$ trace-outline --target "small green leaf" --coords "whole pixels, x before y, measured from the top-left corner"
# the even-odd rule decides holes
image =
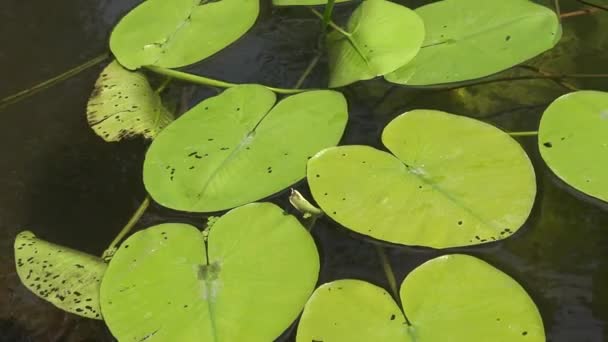
[[[426,38],[419,54],[409,63],[385,76],[387,80],[394,83],[412,85],[429,85],[463,81],[488,76],[523,62],[555,46],[561,37],[561,26],[555,13],[550,9],[527,0],[491,1],[467,0],[443,0],[426,5],[416,9],[416,13],[423,19],[426,31]]]
[[[245,34],[254,23],[259,13],[259,0],[147,0],[126,15],[114,29],[110,38],[110,48],[120,63],[128,69],[136,69],[142,66],[153,65],[169,68],[176,68],[197,62],[218,52]]]
[[[284,214],[281,209],[271,203],[254,203],[230,211],[214,223],[210,230],[207,242],[197,228],[184,224],[163,224],[137,232],[124,242],[111,261],[101,287],[102,309],[107,325],[119,341],[140,341],[147,338],[157,341],[205,342],[256,341],[264,342],[274,340],[296,319],[313,290],[317,280],[319,269],[319,256],[313,239],[295,217]]]
[[[152,90],[146,78],[142,73],[128,71],[114,60],[102,72],[95,84],[94,90],[87,104],[87,119],[90,126],[98,135],[108,142],[117,141],[140,135],[151,140],[166,126],[173,120],[173,116],[163,105],[159,95]]]
[[[540,125],[538,144],[542,157],[554,173],[565,182],[580,191],[604,201],[608,201],[608,93],[597,91],[578,91],[563,96],[554,101],[543,114]]]
[[[327,0],[272,0],[272,4],[275,6],[306,6],[323,5],[327,3]],[[351,0],[337,0],[334,2],[338,3],[350,1],[353,1]]]
[[[508,342],[520,341],[531,342],[545,342],[545,337],[542,319],[535,304],[523,288],[512,278],[479,259],[470,256],[454,254],[433,259],[418,267],[408,275],[401,286],[400,295],[404,311],[412,326],[408,325],[405,316],[387,292],[376,286],[360,280],[340,280],[325,284],[315,291],[306,305],[297,332],[296,342],[325,341],[338,341],[361,342],[373,341],[396,342],[479,341]]]
[[[525,222],[532,208],[536,192],[535,174],[531,162],[519,144],[507,134],[492,126],[473,119],[432,110],[414,110],[398,117],[385,128],[382,137],[384,144],[393,154],[381,151],[365,146],[341,146],[321,151],[309,161],[307,175],[313,197],[325,213],[340,224],[356,232],[381,240],[400,244],[445,248],[478,244],[503,239],[515,233]]]
[[[26,287],[36,295],[61,309],[87,318],[102,319],[99,301],[99,288],[107,266],[101,259],[69,248],[53,244],[37,238],[32,232],[24,231],[17,235],[14,245],[16,267],[19,278]]]
[[[340,93],[331,91],[311,91],[285,98],[273,108],[275,101],[275,94],[260,85],[243,85],[226,90],[220,95],[203,101],[166,128],[153,142],[146,155],[144,166],[144,183],[151,196],[160,204],[173,209],[196,212],[210,212],[232,208],[261,199],[284,189],[305,177],[307,159],[320,150],[338,143],[345,127],[348,114],[345,99]]]
[[[420,17],[413,11],[403,6],[384,0],[366,0],[352,14],[347,25],[347,31],[351,36],[345,36],[336,30],[327,36],[330,71],[330,87],[341,87],[360,80],[366,80],[389,73],[409,62],[419,51],[424,38],[424,24]]]

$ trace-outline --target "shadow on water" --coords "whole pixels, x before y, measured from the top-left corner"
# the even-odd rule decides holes
[[[4,110],[0,147],[3,156],[0,162],[0,273],[0,341],[114,341],[102,323],[66,314],[34,296],[19,283],[13,266],[12,241],[21,229],[30,229],[42,238],[100,255],[144,197],[141,172],[146,143],[140,140],[109,144],[96,137],[87,126],[84,113],[85,105],[100,66]],[[482,246],[444,251],[393,246],[385,247],[399,284],[410,271],[431,258],[450,252],[469,253],[488,261],[516,279],[529,291],[541,310],[549,342],[604,342],[608,333],[608,273],[608,208],[563,185],[547,168],[541,159],[534,138],[519,138],[533,160],[537,174],[539,192],[532,216],[518,234],[505,241]],[[0,73],[7,82],[0,82],[0,98],[69,69],[104,51],[110,29],[124,13],[141,1],[110,0],[90,2],[71,0],[54,3],[6,0],[0,13],[4,33],[0,39]],[[342,144],[365,144],[381,148],[380,135],[385,124],[402,112],[416,108],[434,108],[479,118],[508,130],[535,130],[546,105],[568,90],[549,81],[512,82],[457,89],[445,92],[392,87],[379,79],[349,86],[344,91],[349,103],[350,118]],[[197,73],[233,82],[256,82],[281,87],[292,87],[315,53],[320,26],[307,10],[295,8],[271,9],[266,3],[260,20],[251,32],[221,53],[187,69]],[[319,283],[345,278],[363,279],[388,288],[374,245],[327,219],[321,219],[312,232],[323,258]],[[551,52],[528,63],[551,66],[563,72],[607,72],[598,69],[608,47],[599,32],[602,24],[608,25],[608,13],[572,19],[567,24],[563,42]],[[152,205],[137,227],[143,227],[167,221],[188,222],[202,228],[205,216],[176,212]],[[324,57],[304,86],[314,87],[327,82],[327,61]],[[216,91],[198,86],[187,102],[192,105]],[[343,21],[353,4],[339,5],[336,21]],[[579,87],[608,90],[606,83],[588,81]],[[286,192],[270,198],[287,209]],[[278,340],[293,341],[295,325]],[[562,1],[564,11],[577,8],[575,1]],[[296,187],[308,196],[307,185],[302,181]],[[427,1],[405,1],[414,7]],[[182,85],[177,82],[173,85],[179,94]]]

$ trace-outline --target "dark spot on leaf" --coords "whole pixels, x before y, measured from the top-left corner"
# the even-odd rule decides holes
[[[526,336],[528,334],[527,331],[523,331],[522,334],[524,336]]]
[[[396,318],[395,314],[392,314],[390,318],[391,321],[395,319]]]
[[[509,41],[511,38],[510,34],[509,36],[508,34],[505,38],[505,41]]]
[[[545,142],[543,145],[548,148],[551,148],[552,147],[552,143],[550,142]]]

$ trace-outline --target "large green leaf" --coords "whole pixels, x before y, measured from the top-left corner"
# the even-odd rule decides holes
[[[326,149],[309,160],[307,176],[314,198],[327,215],[349,229],[374,238],[395,243],[443,248],[470,245],[503,239],[517,231],[527,219],[535,198],[536,188],[534,171],[531,162],[519,144],[507,134],[492,126],[473,119],[432,110],[415,110],[395,118],[384,130],[382,140],[392,154],[364,146],[344,146]]]
[[[415,10],[425,23],[426,37],[423,47],[420,52],[411,62],[385,77],[388,81],[401,84],[416,85],[428,85],[462,81],[487,76],[523,62],[553,47],[561,38],[561,27],[558,18],[552,10],[528,0],[490,1],[466,0],[445,0],[426,5]]]
[[[124,242],[111,261],[101,286],[102,311],[112,333],[121,341],[178,341],[182,342],[229,341],[272,341],[295,320],[315,287],[319,270],[319,257],[312,237],[293,216],[284,214],[280,208],[268,203],[255,203],[232,210],[215,222],[210,229],[208,240],[194,227],[184,224],[162,224],[136,233]]]
[[[315,291],[306,305],[297,332],[296,342],[324,341],[343,342],[365,342],[372,341],[395,342],[442,342],[446,341],[495,342],[512,342],[516,341],[545,342],[545,337],[542,319],[533,301],[519,284],[507,275],[484,262],[471,256],[455,254],[440,257],[429,261],[417,268],[408,275],[401,286],[400,295],[404,311],[412,325],[407,325],[406,318],[399,307],[385,290],[361,280],[340,280],[325,284]]]
[[[581,191],[604,201],[608,201],[608,93],[597,91],[579,91],[562,96],[554,101],[543,114],[540,125],[538,142],[542,157],[555,174],[568,184]]]
[[[304,178],[307,159],[320,150],[338,143],[345,127],[347,116],[346,101],[340,93],[331,91],[312,91],[288,97],[271,110],[275,101],[275,94],[260,85],[244,85],[229,89],[220,95],[203,101],[166,128],[153,142],[146,156],[144,167],[144,183],[149,193],[158,203],[174,209],[198,212],[208,212],[226,209],[258,200],[275,193]]]
[[[365,0],[352,14],[347,25],[348,37],[337,31],[330,33],[327,38],[330,72],[330,87],[340,87],[361,80],[366,80],[392,72],[410,61],[418,53],[424,39],[424,24],[420,17],[413,11],[403,6],[384,0]]]
[[[272,4],[276,6],[307,6],[322,5],[327,3],[329,1],[325,0],[272,0]],[[353,0],[336,0],[335,3],[339,3],[344,2],[351,1]]]
[[[185,66],[211,56],[239,38],[254,24],[259,12],[259,0],[147,0],[133,10],[124,17],[113,30],[110,40],[110,48],[120,63],[131,70],[141,66],[152,65],[170,68]]]
[[[108,142],[116,141],[135,136],[140,135],[150,139],[155,137],[159,132],[173,120],[173,116],[163,105],[159,95],[151,88],[145,76],[139,72],[132,72],[125,69],[114,60],[102,72],[95,84],[94,90],[87,104],[87,121],[96,134]]]
[[[37,238],[32,232],[24,231],[17,235],[14,244],[16,268],[20,280],[28,289],[41,298],[66,311],[82,316],[95,319],[102,319],[99,301],[99,290],[101,281],[107,266],[101,259],[69,248],[53,244]]]

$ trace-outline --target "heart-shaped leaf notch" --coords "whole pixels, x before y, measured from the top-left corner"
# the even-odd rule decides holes
[[[316,285],[319,269],[319,256],[313,239],[297,219],[270,203],[254,203],[232,210],[213,223],[207,237],[193,226],[175,223],[158,225],[135,233],[124,242],[111,260],[101,286],[101,306],[107,325],[119,341],[198,341],[202,342],[243,341],[273,341],[296,319]]]
[[[296,342],[331,341],[367,342],[372,341],[395,342],[435,342],[446,341],[545,342],[545,337],[542,319],[535,304],[523,288],[512,278],[488,264],[474,257],[456,254],[444,256],[428,261],[411,272],[402,283],[400,296],[404,312],[384,289],[360,280],[340,280],[325,284],[318,288],[307,303],[297,331]]]
[[[538,142],[542,158],[556,175],[569,185],[589,195],[608,202],[608,93],[597,91],[580,91],[564,95],[553,102],[543,114],[540,125]]]
[[[72,249],[47,242],[38,238],[31,231],[24,231],[17,235],[14,244],[16,268],[18,276],[23,284],[36,295],[61,309],[87,318],[102,319],[99,301],[99,290],[101,281],[107,266],[100,258],[77,251]]]
[[[149,139],[153,138],[175,118],[164,106],[159,95],[150,86],[144,74],[124,69],[118,62],[113,61],[102,71],[97,81],[93,92],[87,104],[87,119],[90,126],[96,133],[106,141],[111,142],[137,136],[142,136]]]
[[[217,96],[207,99],[186,113],[166,128],[155,138],[146,155],[144,166],[144,183],[151,196],[160,204],[173,209],[195,212],[210,212],[227,209],[256,201],[282,190],[305,177],[307,160],[318,151],[338,143],[344,130],[348,115],[346,101],[340,93],[332,91],[311,91],[287,97],[275,106],[275,93],[259,85],[243,85],[229,89]]]
[[[259,11],[259,0],[147,0],[126,15],[115,27],[110,38],[110,48],[120,63],[128,69],[136,69],[142,66],[152,65],[169,68],[176,68],[197,62],[214,54],[244,35],[256,21]]]
[[[491,1],[465,0],[443,0],[417,8],[415,12],[421,17],[425,24],[426,36],[423,46],[419,53],[412,61],[386,76],[387,80],[394,83],[410,85],[429,85],[463,81],[488,76],[521,63],[555,46],[561,37],[561,27],[557,15],[550,9],[527,0]]]
[[[493,126],[474,119],[431,110],[415,110],[397,117],[383,130],[382,141],[392,154],[365,146],[343,146],[327,149],[318,153],[308,163],[307,177],[314,198],[324,212],[337,222],[354,231],[377,239],[400,244],[445,248],[470,245],[499,240],[508,237],[520,228],[528,217],[534,202],[536,191],[535,174],[530,160],[519,144],[507,134]]]
[[[345,32],[335,31],[329,34],[327,38],[330,72],[330,87],[338,87],[347,85],[360,80],[366,80],[392,72],[412,60],[421,48],[424,37],[424,25],[422,20],[415,12],[404,6],[385,0],[367,0],[362,2],[352,14],[348,22]]]

